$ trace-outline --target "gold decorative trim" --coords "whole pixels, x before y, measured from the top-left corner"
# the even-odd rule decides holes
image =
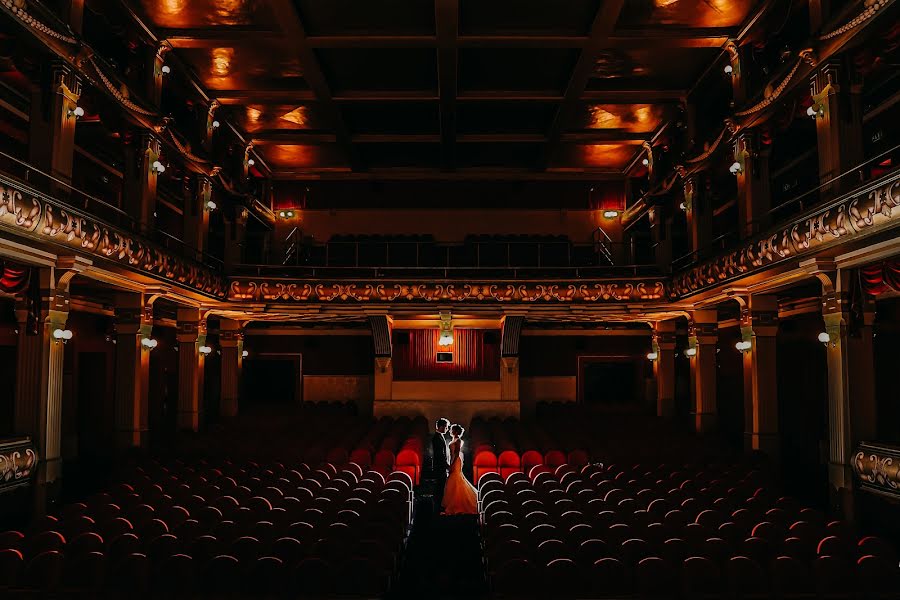
[[[858,447],[852,465],[853,470],[859,479],[862,489],[877,494],[889,496],[900,499],[900,448],[882,444],[862,442]]]

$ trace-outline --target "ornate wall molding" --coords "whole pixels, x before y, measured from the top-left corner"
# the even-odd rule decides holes
[[[854,458],[852,467],[859,480],[862,489],[874,493],[900,499],[900,447],[882,444],[862,442],[858,447]]]
[[[0,493],[4,493],[16,488],[30,484],[36,471],[38,456],[34,445],[29,438],[21,438],[0,442]]]
[[[372,281],[340,282],[326,282],[256,278],[235,278],[231,282],[227,299],[235,301],[286,303],[421,302],[488,302],[511,303],[603,303],[660,301],[668,299],[667,288],[663,280],[611,280],[581,282],[557,281],[543,283],[525,282],[424,282],[420,283]]]
[[[225,296],[226,284],[223,278],[202,264],[192,262],[125,231],[119,230],[93,217],[72,209],[9,178],[0,175],[0,225],[37,240],[67,247],[82,253],[103,258],[125,267],[168,280],[199,292],[220,298]]]
[[[893,210],[900,205],[900,172],[896,172],[881,180],[817,209],[809,215],[780,226],[777,230],[756,238],[740,249],[727,253],[675,276],[672,281],[672,291],[680,297],[688,296],[704,289],[773,265],[787,259],[817,252],[829,246],[845,243],[859,236],[868,235],[900,222],[900,210]]]

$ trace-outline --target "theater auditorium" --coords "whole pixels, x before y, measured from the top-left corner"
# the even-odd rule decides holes
[[[0,0],[0,594],[1,598],[604,599],[889,600],[900,594],[900,0]]]

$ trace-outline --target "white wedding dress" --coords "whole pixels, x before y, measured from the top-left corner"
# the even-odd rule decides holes
[[[449,444],[451,456],[456,456],[450,467],[442,502],[444,513],[448,515],[477,515],[477,490],[464,476],[462,470],[463,461],[461,452],[462,440],[456,439]]]

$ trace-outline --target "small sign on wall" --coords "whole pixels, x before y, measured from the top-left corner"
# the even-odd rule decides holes
[[[453,353],[446,351],[436,352],[436,363],[453,363]]]

